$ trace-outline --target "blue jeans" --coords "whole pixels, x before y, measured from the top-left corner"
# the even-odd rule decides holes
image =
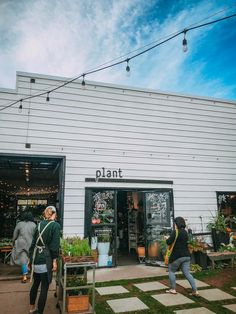
[[[27,264],[22,264],[21,269],[22,269],[22,273],[23,275],[27,275],[28,273],[28,269]]]
[[[185,277],[188,281],[190,283],[191,287],[194,292],[197,291],[196,285],[195,281],[193,277],[190,273],[190,257],[183,257],[179,258],[170,264],[168,265],[169,275],[170,284],[172,289],[176,289],[176,279],[175,272],[180,268]]]

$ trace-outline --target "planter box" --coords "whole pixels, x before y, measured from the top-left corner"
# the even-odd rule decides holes
[[[95,257],[93,256],[66,256],[62,255],[62,259],[64,263],[72,263],[89,262],[93,262],[95,261]]]
[[[221,243],[223,243],[227,245],[228,243],[229,245],[229,234],[225,232],[220,232],[216,231],[213,227],[212,232],[212,238],[214,250],[216,253],[220,247]]]
[[[206,253],[205,253],[198,251],[193,253],[194,257],[195,263],[202,267],[203,270],[207,269],[207,267],[209,263],[209,259]]]
[[[87,295],[79,295],[77,296],[67,296],[67,312],[70,313],[81,311],[88,311],[89,309],[89,296]]]

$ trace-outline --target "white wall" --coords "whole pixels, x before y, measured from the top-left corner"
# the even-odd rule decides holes
[[[173,187],[175,215],[181,215],[187,218],[194,231],[202,230],[200,215],[203,217],[203,224],[207,223],[216,209],[216,191],[236,191],[236,102],[168,94],[153,91],[133,89],[87,81],[86,89],[82,90],[80,82],[70,84],[50,94],[50,102],[46,102],[46,96],[33,98],[23,102],[23,113],[18,112],[18,104],[0,112],[0,153],[55,155],[66,156],[66,171],[64,217],[64,234],[83,234],[85,187],[90,186],[160,187]],[[63,82],[63,79],[26,73],[17,73],[17,91],[0,90],[0,107],[10,103],[15,100],[50,89]],[[95,177],[95,170],[103,167],[114,170],[121,168],[124,179],[140,179],[173,180],[173,186],[142,185],[138,184],[85,183],[85,177]],[[26,141],[31,143],[31,149],[24,148]],[[30,78],[36,78],[35,84],[30,83]]]

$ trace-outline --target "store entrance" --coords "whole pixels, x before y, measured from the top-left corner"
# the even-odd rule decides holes
[[[144,245],[144,209],[143,205],[144,201],[144,193],[141,191],[126,191],[122,190],[117,192],[117,265],[121,266],[124,265],[130,265],[139,263],[137,256],[137,249],[138,245]]]
[[[97,263],[98,267],[107,267],[137,264],[142,261],[152,263],[158,259],[157,248],[161,240],[163,230],[171,227],[171,216],[173,216],[173,196],[172,189],[158,189],[154,190],[148,189],[132,189],[86,188],[85,213],[85,236],[90,239],[92,251],[97,258]],[[137,253],[139,247],[145,250],[143,258],[141,260]]]
[[[7,267],[9,260],[13,234],[14,229],[18,221],[20,221],[25,212],[32,212],[36,224],[42,217],[42,213],[47,205],[54,205],[58,210],[58,220],[62,226],[63,210],[63,199],[64,163],[64,159],[60,157],[36,156],[22,155],[0,155],[0,273],[4,272],[6,276]],[[13,267],[9,269],[12,271]],[[8,251],[5,250],[6,246]]]

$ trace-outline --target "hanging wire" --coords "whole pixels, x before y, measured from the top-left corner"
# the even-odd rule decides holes
[[[85,73],[79,75],[48,91],[46,91],[17,100],[7,105],[2,108],[0,108],[0,112],[8,108],[13,106],[18,103],[23,101],[29,99],[42,96],[48,94],[61,88],[73,82],[82,77],[84,78],[86,74],[87,75],[93,74],[121,64],[131,60],[140,56],[148,52],[180,35],[189,31],[207,26],[213,24],[217,23],[224,20],[232,18],[236,16],[236,13],[231,15],[208,22],[198,25],[192,26],[178,32],[177,32],[163,40],[148,48],[130,57],[114,63],[106,65],[107,64],[106,62],[104,66],[98,67]],[[84,80],[82,82],[84,81],[84,85],[82,86],[86,85]],[[216,12],[214,15],[217,14]],[[206,18],[207,19],[210,17]]]

